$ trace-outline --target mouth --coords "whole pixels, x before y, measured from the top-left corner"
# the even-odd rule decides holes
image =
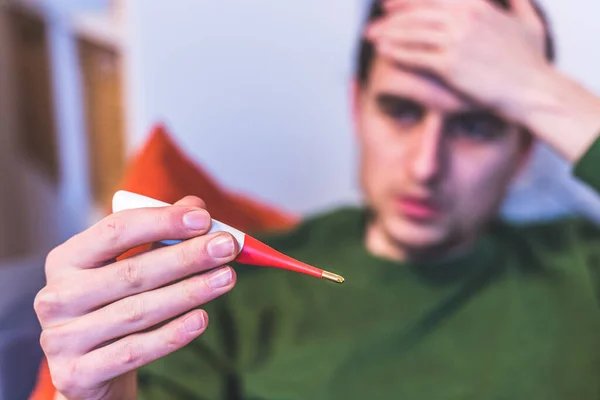
[[[441,206],[430,197],[402,196],[397,196],[395,199],[395,203],[397,210],[401,212],[405,217],[416,220],[433,220],[440,216],[442,212]]]

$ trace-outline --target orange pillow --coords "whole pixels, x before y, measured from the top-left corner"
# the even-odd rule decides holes
[[[194,195],[201,198],[206,202],[207,208],[214,218],[231,225],[243,231],[252,232],[268,230],[276,230],[288,228],[296,222],[297,218],[290,214],[279,211],[274,208],[250,199],[245,196],[228,192],[215,182],[202,168],[191,161],[171,139],[163,125],[156,125],[143,149],[128,167],[121,185],[123,189],[159,199],[166,202],[173,203],[188,195]]]
[[[212,217],[243,231],[252,232],[280,231],[290,228],[298,222],[298,216],[287,213],[238,193],[231,193],[220,186],[201,168],[190,160],[169,136],[165,127],[159,124],[154,127],[147,142],[130,163],[125,172],[120,188],[126,190],[155,198],[169,203],[173,203],[188,195],[194,195],[203,198]],[[52,400],[55,392],[46,360],[41,363],[36,386],[29,400]],[[121,258],[129,257],[142,251],[148,250],[148,246],[142,246],[126,253]]]
[[[38,373],[36,385],[32,393],[29,398],[29,400],[53,400],[56,391],[53,385],[52,380],[47,362],[48,361],[44,358],[41,363],[40,368]]]
[[[158,199],[172,204],[188,195],[193,195],[203,199],[212,217],[245,232],[260,232],[286,230],[296,223],[297,217],[281,211],[240,194],[230,193],[223,188],[199,166],[190,160],[171,138],[164,125],[158,124],[153,128],[147,143],[128,166],[120,185],[122,189]],[[126,252],[121,258],[125,258],[149,249],[147,245]]]

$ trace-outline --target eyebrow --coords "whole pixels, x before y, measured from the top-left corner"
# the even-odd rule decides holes
[[[482,119],[486,119],[493,123],[507,125],[510,123],[496,113],[489,109],[475,109],[473,110],[468,110],[463,112],[459,112],[450,114],[450,118],[465,118]]]
[[[375,96],[376,101],[378,102],[393,103],[410,103],[416,105],[423,106],[417,101],[400,95],[389,93],[380,93]]]
[[[381,105],[408,105],[416,107],[423,109],[426,107],[417,101],[409,98],[394,94],[386,93],[382,93],[377,95],[376,96],[376,102]]]
[[[425,111],[428,107],[416,100],[401,95],[384,92],[375,96],[375,100],[377,104],[384,107],[389,106],[408,106],[418,108]],[[502,122],[506,123],[506,121],[490,108],[480,107],[475,108],[469,108],[452,112],[445,113],[449,118],[458,117],[483,118],[493,119],[498,122]]]

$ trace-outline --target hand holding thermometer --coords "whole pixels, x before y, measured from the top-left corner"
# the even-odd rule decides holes
[[[279,252],[256,239],[230,226],[216,220],[212,218],[212,226],[208,233],[221,232],[227,232],[231,234],[238,243],[240,251],[235,261],[241,264],[260,266],[284,269],[320,278],[339,283],[344,283],[344,278],[338,275],[301,262]],[[161,207],[170,206],[170,204],[148,197],[125,191],[118,191],[113,198],[113,212],[117,212],[130,209],[153,207]],[[173,245],[181,242],[181,240],[166,240],[161,242],[166,245]]]

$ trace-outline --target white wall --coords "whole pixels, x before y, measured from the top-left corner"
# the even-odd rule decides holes
[[[557,37],[559,64],[561,68],[576,77],[591,88],[597,93],[600,93],[600,76],[598,72],[600,67],[600,52],[598,48],[598,40],[600,36],[600,27],[597,21],[597,17],[600,13],[600,2],[593,0],[576,0],[572,1],[558,0],[540,0],[549,13]]]
[[[367,0],[310,0],[291,2],[275,0],[239,1],[212,1],[184,0],[162,1],[131,0],[128,11],[130,47],[129,93],[132,129],[129,144],[132,151],[142,143],[151,124],[159,120],[166,121],[182,146],[226,186],[255,195],[291,210],[305,213],[358,199],[354,159],[355,148],[348,110],[347,93],[358,31]],[[528,218],[561,213],[568,209],[588,208],[595,214],[598,206],[580,198],[590,194],[568,180],[568,167],[545,149],[541,149],[530,172],[519,182],[506,207],[506,214],[511,217]],[[593,42],[600,36],[600,26],[596,22],[600,4],[594,0],[544,0],[557,29],[561,67],[595,89],[600,91],[600,54]],[[541,171],[543,176],[561,177],[559,183],[549,187],[544,179],[537,179]]]
[[[23,157],[17,142],[18,122],[15,115],[18,100],[14,85],[16,71],[12,70],[10,42],[8,40],[8,15],[0,8],[0,259],[13,258],[47,249],[56,237],[56,217],[55,213],[57,202],[51,184],[45,180],[41,174],[37,174],[32,167]]]
[[[72,35],[71,17],[75,11],[104,10],[108,4],[108,0],[20,0],[44,17],[47,21],[50,63],[54,97],[56,130],[59,143],[61,176],[58,185],[54,185],[33,165],[22,154],[17,144],[16,134],[19,130],[16,105],[19,101],[14,85],[18,72],[11,69],[7,16],[0,6],[0,258],[42,254],[61,241],[89,225],[90,199],[87,172],[87,149],[85,143],[85,133],[75,45]]]
[[[199,1],[195,0],[157,1],[133,0],[129,12],[132,19],[132,98],[134,121],[131,145],[135,148],[142,142],[149,127],[154,121],[163,120],[168,123],[180,144],[229,187],[250,193],[295,211],[303,212],[326,206],[355,196],[353,172],[353,144],[347,105],[349,77],[360,7],[348,0],[309,0],[294,2],[269,0],[243,1]]]
[[[22,218],[21,214],[13,211],[15,203],[11,194],[15,191],[14,184],[10,170],[13,165],[11,157],[11,151],[14,141],[13,135],[11,133],[14,129],[15,118],[11,118],[14,113],[14,105],[12,101],[12,93],[10,85],[12,75],[8,35],[8,17],[0,8],[0,216],[0,258],[13,255],[23,249],[16,249],[18,237],[24,238],[21,232],[15,234],[11,228]]]
[[[565,212],[578,212],[600,222],[600,203],[596,195],[583,185],[571,178],[571,167],[547,148],[541,147],[533,161],[532,166],[518,183],[506,207],[506,214],[517,219],[559,214]],[[576,0],[572,1],[556,0],[538,0],[547,12],[554,32],[557,46],[558,68],[576,79],[596,93],[600,95],[600,52],[597,45],[600,34],[600,25],[597,24],[596,17],[600,11],[600,3],[594,0]]]

